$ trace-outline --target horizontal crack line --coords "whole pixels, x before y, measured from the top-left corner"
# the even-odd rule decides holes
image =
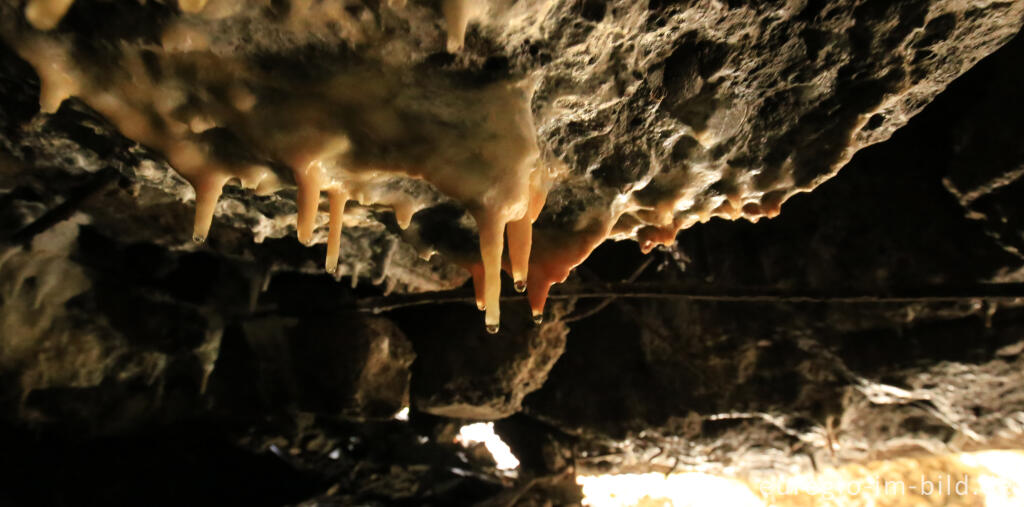
[[[874,292],[835,290],[802,290],[756,287],[718,288],[688,284],[635,282],[577,284],[562,287],[549,295],[548,300],[584,299],[603,298],[685,300],[730,303],[820,303],[843,304],[948,303],[977,300],[998,301],[1024,301],[1024,283],[981,284],[966,286],[938,286],[892,289]],[[355,309],[361,312],[382,313],[415,306],[466,303],[476,303],[472,291],[460,289],[439,292],[363,298],[355,301]],[[502,300],[517,300],[525,297],[519,295],[502,296]]]

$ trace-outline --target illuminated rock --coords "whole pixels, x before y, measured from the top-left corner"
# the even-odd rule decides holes
[[[357,201],[361,208],[391,208],[406,240],[426,256],[435,251],[474,272],[488,331],[498,331],[500,281],[507,234],[507,265],[516,291],[527,291],[535,315],[540,319],[550,285],[560,282],[606,238],[638,240],[643,251],[673,243],[677,231],[714,218],[757,220],[777,216],[785,200],[830,178],[861,147],[887,139],[950,81],[1018,31],[1024,6],[1017,2],[974,8],[955,2],[874,3],[860,6],[787,3],[774,6],[739,6],[708,1],[690,4],[529,1],[355,2],[304,0],[246,7],[222,1],[181,1],[175,5],[104,5],[34,0],[22,8],[5,4],[2,37],[39,75],[41,112],[53,115],[70,96],[85,103],[128,138],[158,153],[195,188],[196,216],[193,237],[203,242],[216,215],[232,222],[220,203],[224,185],[235,182],[262,195],[274,195],[296,205],[296,232],[301,243],[329,243],[324,268],[343,275],[359,272],[350,260],[339,270],[346,200]],[[415,214],[441,201],[455,202],[473,217],[480,268],[464,243],[448,249],[419,237]],[[280,236],[289,224],[254,209],[256,238]],[[422,180],[431,190],[421,192],[394,191],[410,180]],[[139,178],[138,164],[120,164],[124,173]],[[320,212],[323,192],[327,194],[327,221]]]

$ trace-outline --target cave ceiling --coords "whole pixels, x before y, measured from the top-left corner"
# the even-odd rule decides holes
[[[952,0],[677,0],[342,0],[188,1],[4,0],[0,2],[0,413],[26,477],[44,466],[31,455],[58,456],[70,467],[105,448],[143,463],[151,455],[236,462],[239,476],[224,476],[224,495],[248,472],[269,482],[249,493],[273,505],[308,501],[339,502],[578,501],[572,474],[637,472],[792,473],[881,459],[1020,447],[1024,423],[1022,362],[1024,91],[1024,1]],[[489,420],[521,461],[518,480],[452,447],[459,426]],[[42,498],[27,479],[10,495]],[[81,485],[101,503],[115,493]],[[120,471],[112,453],[97,466]]]

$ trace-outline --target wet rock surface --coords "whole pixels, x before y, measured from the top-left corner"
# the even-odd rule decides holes
[[[730,195],[757,196],[756,217],[796,189],[821,186],[784,204],[780,217],[755,223],[712,219],[681,232],[675,246],[657,248],[645,257],[633,241],[606,243],[573,274],[538,326],[521,296],[506,290],[501,334],[484,333],[468,287],[374,315],[391,295],[462,287],[469,275],[445,256],[419,257],[424,245],[462,253],[476,251],[474,226],[459,206],[441,198],[402,231],[388,210],[363,209],[343,240],[341,280],[322,274],[322,245],[307,249],[287,236],[294,229],[295,190],[260,197],[231,187],[221,201],[215,231],[204,246],[191,245],[191,189],[155,152],[129,141],[81,102],[70,98],[54,115],[40,115],[33,70],[0,45],[0,219],[5,243],[0,254],[0,403],[7,468],[0,498],[11,505],[150,504],[376,504],[571,503],[579,500],[573,474],[671,470],[798,471],[881,458],[1020,446],[1024,427],[1024,315],[1017,300],[964,297],[957,301],[743,302],[638,297],[627,293],[572,299],[573,291],[607,282],[704,287],[739,295],[750,288],[881,295],[901,289],[962,288],[1022,282],[1020,153],[1023,38],[998,49],[1020,27],[1022,3],[902,2],[552,2],[536,36],[518,24],[472,21],[462,53],[445,55],[436,5],[417,2],[405,22],[374,1],[361,10],[403,35],[432,41],[412,56],[470,80],[540,73],[532,105],[543,146],[568,165],[536,227],[561,232],[587,213],[606,214],[618,194],[648,204],[685,187],[694,207],[725,216]],[[497,469],[485,452],[452,442],[463,422],[491,420],[521,462],[517,479]],[[127,7],[78,1],[61,30],[84,34],[83,21]],[[635,209],[617,218],[630,238],[661,220]],[[176,14],[172,6],[151,2],[137,31]],[[36,221],[71,201],[76,204],[52,221]],[[241,34],[258,22],[225,25]],[[95,27],[97,37],[125,23]],[[409,421],[393,419],[406,406]]]

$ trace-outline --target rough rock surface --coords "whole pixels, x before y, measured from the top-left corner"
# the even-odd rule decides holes
[[[464,319],[473,319],[473,309],[466,307],[454,307],[446,312],[446,318],[439,322],[436,318],[436,309],[409,312],[396,318],[422,331],[416,334],[420,356],[415,365],[416,382],[413,386],[413,406],[424,412],[448,418],[494,420],[509,416],[519,411],[524,397],[542,386],[551,368],[563,353],[568,327],[557,321],[534,326],[527,315],[515,314],[515,319],[508,321],[500,333],[493,337],[477,326],[466,326]]]
[[[471,18],[463,49],[448,54],[441,2],[348,2],[354,26],[278,27],[289,2],[268,2],[264,9],[188,19],[218,29],[217,50],[254,53],[296,72],[321,59],[352,56],[437,75],[460,86],[531,77],[536,83],[531,104],[542,149],[566,166],[535,226],[541,245],[588,235],[596,223],[615,221],[614,238],[638,238],[643,250],[678,237],[678,243],[643,254],[633,241],[606,243],[555,294],[543,325],[533,326],[522,298],[507,291],[502,333],[491,337],[479,326],[468,289],[436,295],[388,296],[460,287],[469,276],[453,259],[477,254],[474,223],[461,206],[425,184],[408,190],[435,200],[403,231],[389,209],[349,205],[339,280],[322,273],[323,249],[294,242],[295,190],[260,196],[229,186],[218,206],[217,224],[204,247],[191,243],[192,190],[155,151],[125,138],[81,101],[69,98],[55,114],[40,113],[35,73],[6,45],[0,44],[0,413],[4,468],[0,504],[44,504],[435,504],[576,502],[575,473],[706,470],[759,476],[895,457],[1024,446],[1024,356],[1021,299],[980,297],[978,286],[1022,283],[1021,134],[1024,43],[1018,32],[1024,1],[606,2],[602,1],[494,2],[489,14]],[[78,1],[54,31],[104,45],[149,43],[162,24],[183,16],[172,3]],[[964,289],[957,301],[840,302],[706,301],[590,290],[624,280],[623,288],[684,287],[726,294],[757,290],[884,295],[902,289]],[[497,470],[483,449],[452,443],[459,426],[469,419],[501,419],[494,425],[521,462],[517,479]],[[26,31],[21,2],[0,2],[2,29]],[[701,218],[772,215],[791,192],[821,186],[788,202],[780,217],[755,223]],[[355,28],[383,37],[351,44]],[[419,255],[432,247],[447,253],[424,261]],[[390,301],[419,305],[389,310]],[[392,419],[405,406],[410,420]]]
[[[303,411],[340,416],[388,418],[408,406],[410,367],[415,357],[412,347],[400,330],[389,321],[380,319],[362,319],[356,316],[343,314],[319,319],[307,317],[290,321],[275,318],[257,319],[243,323],[246,338],[256,354],[260,370],[262,392],[290,391],[288,398],[296,400],[296,408]]]
[[[295,18],[311,6],[283,3],[240,9],[215,1],[199,16],[165,5],[76,1],[53,33],[74,40],[81,52],[101,55],[121,45],[149,45],[177,19],[209,35],[211,52],[238,55],[285,72],[346,58],[411,69],[421,79],[466,85],[503,79],[528,79],[536,84],[531,106],[542,149],[569,169],[555,184],[539,221],[538,250],[566,248],[543,238],[590,231],[638,238],[646,248],[671,241],[678,229],[713,216],[757,218],[776,215],[783,201],[826,180],[861,147],[886,139],[958,75],[1009,39],[1020,27],[1024,6],[1020,2],[880,1],[857,2],[672,2],[534,1],[481,3],[458,54],[445,54],[442,8],[432,3],[352,2],[342,14],[317,11]],[[9,51],[4,51],[4,94],[11,104],[1,118],[7,150],[32,167],[48,167],[79,176],[112,164],[142,188],[136,212],[191,198],[190,188],[152,151],[122,138],[79,101],[67,101],[57,115],[39,115],[32,70]],[[370,209],[355,214],[362,226],[346,229],[340,273],[371,278],[405,290],[427,290],[457,286],[466,278],[457,268],[421,261],[408,245],[474,253],[472,235],[455,231],[471,225],[457,212],[422,212],[411,229],[401,234],[391,220]],[[218,206],[220,221],[250,231],[256,241],[285,236],[294,224],[295,195],[285,191],[263,198],[231,190]],[[4,3],[5,33],[16,40],[30,32],[14,1]],[[151,239],[170,245],[187,244],[186,226],[166,231]],[[253,250],[245,237],[220,240],[215,247],[230,252]],[[435,202],[451,202],[428,187],[413,185],[408,193],[435,193]],[[593,243],[593,239],[570,237],[569,242]]]
[[[728,466],[773,470],[918,454],[1021,446],[1023,405],[1019,387],[1021,314],[1019,299],[998,301],[964,298],[957,302],[798,303],[617,300],[606,310],[573,325],[565,354],[551,373],[545,388],[526,400],[526,412],[565,429],[617,442],[587,451],[598,457],[586,460],[594,470],[694,467],[718,470]],[[958,81],[890,141],[861,152],[834,180],[788,204],[782,217],[766,223],[712,222],[681,233],[675,250],[662,252],[661,269],[648,268],[648,278],[706,283],[742,294],[744,287],[812,288],[820,296],[848,293],[883,295],[907,287],[967,287],[980,282],[1019,282],[1024,261],[992,227],[999,222],[979,216],[953,184],[968,175],[990,182],[1001,169],[1008,184],[979,191],[979,200],[994,199],[1013,187],[1012,170],[1021,160],[1014,132],[1016,91],[1024,76],[1011,69],[1024,50],[1020,36]],[[599,250],[587,265],[596,278],[624,279],[623,258],[639,255],[617,245]],[[599,330],[627,321],[636,331],[608,336]],[[1018,221],[1022,209],[1017,203],[999,209]],[[991,125],[1004,125],[985,137],[979,135]],[[601,391],[600,403],[583,394]],[[979,159],[977,170],[965,169]]]

